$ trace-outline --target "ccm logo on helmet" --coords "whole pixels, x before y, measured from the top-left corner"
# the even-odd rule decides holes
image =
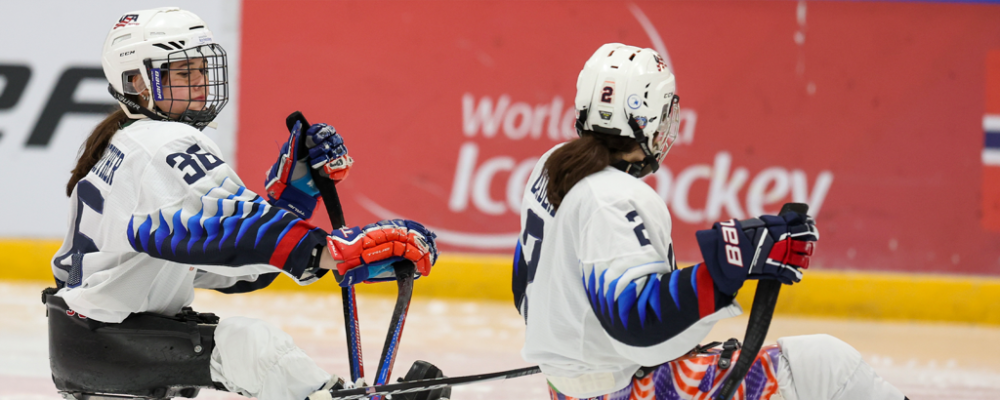
[[[738,246],[739,244],[739,240],[735,225],[735,220],[731,220],[724,222],[720,222],[720,226],[722,226],[723,239],[726,244],[725,249],[727,261],[731,264],[739,267],[743,267],[742,259],[742,255]]]

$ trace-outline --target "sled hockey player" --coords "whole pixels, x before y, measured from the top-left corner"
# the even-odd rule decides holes
[[[414,262],[417,276],[428,275],[437,257],[435,235],[414,220],[384,220],[360,227],[344,228],[328,233],[307,223],[319,196],[311,177],[310,167],[335,183],[347,177],[352,161],[340,135],[329,125],[296,126],[267,176],[267,200],[247,189],[230,165],[220,158],[220,148],[201,130],[210,125],[229,100],[226,51],[215,41],[207,23],[194,14],[174,7],[128,12],[111,29],[103,45],[102,63],[111,93],[121,106],[99,124],[87,139],[66,190],[70,199],[69,232],[51,264],[58,291],[48,293],[53,379],[62,392],[126,393],[142,397],[191,397],[192,391],[170,392],[183,386],[214,387],[265,400],[302,400],[317,390],[334,388],[341,380],[319,368],[283,331],[264,321],[243,317],[217,318],[185,309],[193,302],[194,288],[214,289],[224,293],[242,293],[264,288],[281,272],[303,285],[317,281],[330,269],[357,282],[388,277],[391,263],[404,260]],[[100,352],[81,360],[79,355],[89,351]],[[160,345],[176,339],[180,345]]]
[[[654,399],[712,399],[739,353],[736,342],[699,347],[717,321],[743,312],[733,298],[746,279],[774,279],[789,285],[800,281],[820,234],[811,218],[794,212],[739,221],[716,222],[711,229],[696,232],[704,262],[678,270],[671,238],[671,218],[663,199],[640,179],[657,169],[678,135],[679,99],[675,92],[675,78],[656,51],[620,44],[605,44],[592,55],[578,75],[576,101],[578,139],[553,147],[540,158],[530,176],[522,199],[521,226],[512,284],[516,305],[526,322],[526,336],[522,354],[527,363],[539,364],[548,381],[551,398]],[[784,337],[761,350],[734,399],[835,400],[904,400],[902,392],[880,378],[853,347],[829,335]]]

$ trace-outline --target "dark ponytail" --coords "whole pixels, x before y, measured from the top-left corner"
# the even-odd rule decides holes
[[[622,154],[633,151],[638,145],[634,138],[601,134],[584,131],[579,139],[570,141],[552,153],[546,161],[545,168],[548,174],[547,195],[550,204],[557,210],[566,195],[574,185],[584,178],[603,169],[621,158]]]
[[[72,171],[72,175],[66,187],[66,193],[69,197],[77,183],[95,166],[102,156],[105,150],[108,146],[113,136],[121,127],[121,125],[129,120],[127,115],[120,107],[116,106],[116,110],[100,122],[81,147],[80,154],[76,167]]]

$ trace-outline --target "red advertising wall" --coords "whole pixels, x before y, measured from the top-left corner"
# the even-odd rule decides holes
[[[822,268],[1000,274],[1000,229],[984,220],[985,157],[984,141],[987,53],[1000,47],[1000,6],[925,3],[789,2],[277,2],[248,0],[243,5],[241,84],[237,156],[240,173],[251,189],[262,193],[264,175],[286,137],[283,120],[289,112],[301,109],[312,122],[329,122],[343,134],[356,163],[349,179],[338,186],[349,224],[365,224],[381,218],[402,217],[423,221],[438,232],[443,251],[511,253],[518,229],[518,201],[533,160],[555,144],[576,136],[571,126],[576,77],[586,58],[603,43],[618,42],[661,50],[674,68],[684,111],[680,143],[669,154],[660,173],[648,180],[671,209],[679,260],[700,260],[693,232],[719,220],[775,212],[784,201],[810,202],[823,235],[814,264]],[[328,228],[326,218],[313,221]]]

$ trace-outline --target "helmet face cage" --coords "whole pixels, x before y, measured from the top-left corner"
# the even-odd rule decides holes
[[[679,96],[673,95],[672,99],[669,103],[664,105],[659,124],[656,131],[653,141],[654,141],[652,148],[657,149],[656,158],[658,165],[663,160],[676,141],[678,135],[680,122],[680,115]]]
[[[228,65],[226,53],[220,45],[211,43],[169,53],[165,59],[146,59],[146,64],[153,100],[166,103],[159,111],[170,119],[200,128],[208,125],[221,111],[228,102],[229,97],[228,82]],[[184,103],[185,110],[179,113],[171,113],[175,102]],[[203,95],[204,99],[192,100]]]

